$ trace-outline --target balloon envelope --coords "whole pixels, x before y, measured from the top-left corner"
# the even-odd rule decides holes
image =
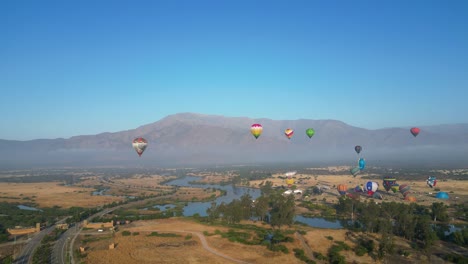
[[[449,197],[448,193],[444,192],[439,192],[436,194],[436,198],[441,199],[449,199]]]
[[[399,188],[399,184],[397,183],[396,183],[392,185],[391,189],[393,193],[394,193],[398,192]]]
[[[385,176],[383,180],[383,185],[386,191],[388,192],[396,182],[396,178],[395,178],[391,176]]]
[[[147,146],[147,142],[146,139],[139,137],[140,138],[136,138],[132,141],[132,145],[135,150],[140,157],[142,157],[141,156],[145,150]]]
[[[292,135],[293,137],[294,131],[294,130],[287,128],[289,129],[286,129],[284,133],[285,133],[286,137],[288,137],[288,139],[291,139]]]
[[[411,134],[415,137],[420,133],[420,129],[416,127],[414,127],[410,129]]]
[[[366,183],[365,187],[368,193],[368,195],[372,195],[376,192],[378,188],[378,183],[376,182],[372,182],[370,181]]]
[[[350,172],[354,177],[360,172],[360,168],[359,167],[355,167],[351,169]]]
[[[356,192],[363,192],[364,191],[362,186],[358,185],[354,188],[355,193]]]
[[[314,129],[310,128],[309,127],[306,131],[307,136],[310,138],[315,134],[315,133]]]
[[[364,159],[362,158],[360,158],[358,163],[359,165],[359,169],[362,170],[365,168],[366,163]]]
[[[258,138],[261,134],[263,130],[263,128],[261,124],[254,124],[251,126],[251,130],[250,130],[253,136],[257,139],[258,139]]]
[[[337,187],[337,189],[340,194],[341,195],[345,195],[347,191],[347,186],[343,184],[339,184]]]
[[[358,145],[359,146],[355,146],[355,150],[359,155],[360,151],[361,153],[362,147]]]
[[[427,180],[427,184],[430,188],[434,188],[432,187],[436,186],[437,182],[436,177],[432,176],[430,176]]]
[[[399,188],[400,193],[405,197],[409,194],[410,189],[411,189],[409,185],[403,184],[404,185],[400,185]]]
[[[374,192],[372,196],[374,199],[378,199],[382,200],[383,199],[382,195],[378,192]]]
[[[410,202],[415,202],[418,200],[413,196],[408,195],[409,196],[407,196],[403,199]]]

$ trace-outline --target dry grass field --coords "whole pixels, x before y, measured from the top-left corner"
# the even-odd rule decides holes
[[[64,186],[56,182],[48,182],[46,183],[0,183],[0,201],[13,202],[33,202],[37,203],[39,207],[48,207],[59,206],[63,208],[67,208],[75,206],[84,207],[94,207],[121,200],[123,198],[106,196],[92,196],[91,194],[94,189],[90,188],[77,187],[73,186]],[[16,197],[21,199],[4,198],[6,197]],[[23,199],[27,197],[30,199]]]
[[[300,229],[308,231],[303,236],[306,246],[294,235],[294,242],[283,243],[290,250],[287,254],[280,252],[272,252],[264,246],[256,245],[246,245],[230,241],[220,235],[211,235],[217,230],[224,232],[229,228],[218,226],[210,226],[199,224],[187,219],[173,218],[149,221],[137,221],[125,226],[121,226],[121,230],[113,238],[109,237],[99,241],[85,244],[87,256],[84,262],[92,264],[99,263],[208,263],[303,263],[294,256],[293,249],[298,248],[306,251],[320,253],[326,256],[330,247],[337,241],[345,242],[352,248],[356,247],[356,242],[346,236],[347,230],[342,229],[338,230],[322,229],[307,227],[300,227]],[[351,250],[339,252],[346,258],[347,263],[381,263],[368,255],[358,256]],[[168,233],[180,235],[179,237],[166,237],[148,236],[151,232]],[[122,231],[128,231],[132,233],[138,232],[138,235],[122,236]],[[113,242],[117,243],[115,249],[109,249],[108,245]],[[396,244],[406,244],[397,238]],[[203,246],[202,240],[206,240],[207,247]],[[245,220],[244,224],[254,224]],[[316,259],[316,263],[325,263]],[[259,223],[255,223],[260,226],[266,227]],[[207,231],[210,235],[203,235]],[[378,240],[377,236],[373,239]]]

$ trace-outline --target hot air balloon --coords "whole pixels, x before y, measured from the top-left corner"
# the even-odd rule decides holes
[[[430,177],[429,176],[427,180],[427,184],[430,188],[434,188],[432,187],[436,186],[437,182],[436,177],[432,176],[431,176]]]
[[[411,134],[415,137],[420,133],[420,129],[416,127],[414,127],[410,129]]]
[[[253,136],[254,136],[257,140],[260,135],[261,135],[263,128],[261,124],[253,124],[251,127],[251,132]]]
[[[418,200],[413,196],[408,195],[409,196],[407,196],[403,199],[410,202],[415,202]]]
[[[370,181],[366,183],[365,187],[369,196],[371,196],[376,192],[378,188],[378,183],[376,182],[372,182]]]
[[[383,179],[383,185],[386,191],[388,192],[396,182],[396,178],[394,177],[389,176],[385,176]]]
[[[363,187],[359,185],[358,185],[354,188],[354,192],[358,193],[359,192],[364,192]]]
[[[445,200],[449,199],[449,195],[445,192],[438,192],[435,197],[439,199],[445,199]]]
[[[360,151],[361,153],[362,147],[358,145],[356,147],[355,145],[355,150],[359,155]]]
[[[132,145],[135,150],[140,157],[142,157],[141,156],[145,150],[147,146],[147,142],[144,138],[138,137],[140,138],[135,138],[132,143]]]
[[[343,184],[339,184],[337,187],[337,189],[340,195],[345,195],[347,191],[347,186]]]
[[[394,183],[391,188],[392,192],[395,193],[399,190],[399,184],[398,183]]]
[[[306,131],[307,136],[310,138],[315,134],[315,133],[314,129],[310,128],[309,127]]]
[[[399,188],[400,193],[405,197],[409,194],[410,189],[411,189],[409,185],[403,184],[404,185],[400,185]]]
[[[382,195],[378,192],[374,192],[376,193],[373,193],[372,197],[375,199],[377,199],[382,200],[383,199]]]
[[[366,163],[364,159],[362,158],[360,158],[358,163],[359,165],[359,169],[362,170],[365,168]]]
[[[289,189],[294,183],[294,179],[293,178],[289,178],[285,180],[285,181],[288,186]]]
[[[291,139],[292,135],[293,137],[294,132],[293,130],[288,128],[289,129],[286,129],[284,133],[285,133],[286,137],[288,137],[288,139]]]
[[[295,175],[296,175],[297,171],[292,171],[285,173],[285,176],[289,178],[290,178]]]
[[[350,172],[355,178],[356,176],[360,171],[360,168],[359,167],[355,167],[351,169]]]

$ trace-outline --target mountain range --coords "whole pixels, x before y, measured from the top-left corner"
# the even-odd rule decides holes
[[[344,164],[354,165],[359,157],[364,157],[369,165],[379,165],[396,166],[403,165],[468,167],[468,124],[452,124],[420,127],[422,132],[416,137],[410,134],[409,127],[387,128],[372,130],[352,126],[338,120],[311,120],[307,119],[289,120],[254,119],[246,117],[229,117],[191,113],[181,113],[168,116],[156,122],[133,129],[118,132],[76,136],[66,139],[41,139],[25,141],[0,140],[0,167],[63,166],[179,166],[292,162],[309,163],[313,166],[323,163]],[[138,157],[131,144],[134,137],[142,137],[148,140],[148,146],[142,157]],[[255,123],[263,124],[263,134],[256,140],[250,133],[250,126]],[[294,130],[293,138],[289,139],[283,134],[286,127]],[[313,128],[316,134],[310,139],[305,132],[307,128]],[[354,145],[360,145],[363,149],[359,156],[354,150]]]

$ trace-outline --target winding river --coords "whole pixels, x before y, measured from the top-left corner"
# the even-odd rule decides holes
[[[235,199],[240,199],[243,194],[249,193],[252,199],[256,199],[261,195],[261,191],[258,189],[243,187],[234,187],[231,185],[224,185],[226,186],[219,185],[193,184],[189,183],[199,181],[201,177],[187,176],[186,177],[177,179],[166,183],[166,185],[186,187],[211,188],[221,189],[226,191],[226,195],[219,197],[214,201],[218,205],[222,203],[229,203]],[[295,220],[313,227],[334,229],[344,228],[338,220],[332,221],[322,218],[310,218],[298,215]],[[183,216],[192,216],[197,213],[201,216],[207,216],[206,210],[211,206],[212,201],[208,202],[189,202],[184,208]],[[166,207],[173,207],[174,205],[169,204],[167,205],[154,206],[164,211]]]

